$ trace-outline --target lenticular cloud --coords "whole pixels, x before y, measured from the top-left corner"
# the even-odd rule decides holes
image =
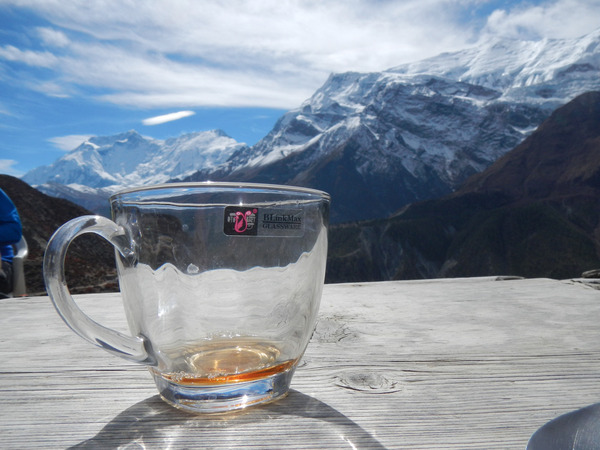
[[[193,111],[181,111],[177,112],[153,117],[142,120],[143,125],[149,125],[149,126],[161,124],[168,122],[178,120],[190,116],[194,115],[196,113]]]

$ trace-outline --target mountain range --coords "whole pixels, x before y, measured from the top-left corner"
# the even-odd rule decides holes
[[[387,217],[410,203],[441,197],[455,191],[468,177],[482,171],[521,142],[558,107],[581,93],[600,89],[600,30],[577,39],[534,42],[513,40],[488,42],[466,50],[442,55],[382,72],[333,74],[315,94],[298,108],[283,115],[269,134],[252,147],[237,143],[220,131],[196,133],[165,141],[146,138],[133,131],[116,136],[92,138],[50,166],[34,169],[22,179],[45,192],[63,196],[97,211],[109,193],[124,187],[176,180],[214,180],[266,182],[307,186],[325,190],[332,194],[332,223]]]
[[[471,177],[455,192],[441,198],[411,204],[389,218],[335,226],[331,228],[327,278],[329,282],[367,281],[493,275],[513,275],[529,277],[571,278],[600,268],[600,91],[583,94],[557,110],[527,139],[484,171]]]
[[[528,138],[481,173],[473,175],[454,192],[441,198],[412,203],[390,217],[359,222],[333,225],[330,229],[326,282],[342,282],[489,275],[565,278],[579,277],[586,270],[600,270],[600,92],[591,92],[582,95],[557,110]],[[13,199],[20,213],[30,252],[25,264],[29,294],[43,294],[42,257],[48,240],[56,228],[70,219],[90,212],[66,200],[47,196],[14,177],[0,176],[0,187]],[[76,238],[67,255],[67,280],[72,293],[118,289],[112,247],[99,237],[87,235]]]

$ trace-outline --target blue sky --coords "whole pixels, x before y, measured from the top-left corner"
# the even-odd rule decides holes
[[[300,106],[334,71],[378,71],[448,51],[455,51],[494,37],[533,39],[577,37],[593,30],[600,25],[600,0],[512,1],[460,0],[226,0],[127,1],[123,0],[0,0],[0,173],[19,176],[36,166],[50,164],[91,135],[111,135],[134,129],[143,135],[161,139],[195,131],[219,128],[238,141],[253,144],[268,133],[278,118],[286,111]]]

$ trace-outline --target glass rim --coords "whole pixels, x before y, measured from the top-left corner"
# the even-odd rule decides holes
[[[111,195],[109,199],[111,201],[120,196],[132,193],[139,193],[155,191],[167,189],[192,188],[222,188],[230,190],[242,189],[263,190],[269,192],[286,192],[315,195],[327,201],[331,201],[331,195],[324,191],[316,189],[298,186],[263,183],[237,182],[205,181],[200,182],[186,182],[164,183],[144,186],[132,187],[121,190]]]

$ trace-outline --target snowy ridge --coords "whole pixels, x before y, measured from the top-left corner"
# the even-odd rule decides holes
[[[530,41],[508,40],[493,40],[460,52],[444,54],[414,63],[406,64],[390,69],[390,72],[408,75],[429,74],[499,90],[503,93],[503,100],[515,100],[518,95],[527,95],[527,99],[520,100],[542,102],[548,99],[548,91],[542,95],[536,88],[548,83],[556,87],[552,97],[564,104],[573,97],[573,90],[569,85],[581,85],[597,76],[600,65],[600,29],[576,39]]]
[[[133,130],[116,136],[93,137],[49,166],[39,167],[27,173],[22,179],[33,185],[41,185],[49,183],[68,185],[71,189],[83,191],[83,186],[90,188],[106,188],[115,191],[126,187],[162,183],[178,177],[187,176],[202,168],[212,168],[224,163],[234,152],[246,147],[219,130],[187,134],[162,141],[144,137]]]
[[[437,161],[445,167],[440,168],[440,175],[452,185],[462,177],[462,172],[453,174],[450,167],[462,151],[481,131],[478,125],[486,114],[483,108],[500,97],[499,92],[464,83],[451,81],[426,75],[409,76],[391,73],[332,75],[326,84],[298,109],[289,112],[280,120],[271,133],[252,148],[252,157],[230,161],[229,172],[259,165],[266,165],[312,148],[319,148],[310,156],[313,160],[327,154],[334,148],[352,139],[360,140],[364,145],[357,155],[359,172],[388,167],[388,158],[403,160],[402,165],[417,178],[424,164]],[[506,151],[490,142],[478,151],[484,160],[472,165],[473,171],[479,171]],[[505,132],[511,136],[507,143],[510,147],[523,139],[525,134],[515,127]],[[457,116],[450,118],[438,112],[445,106]],[[463,123],[457,128],[456,118]]]

